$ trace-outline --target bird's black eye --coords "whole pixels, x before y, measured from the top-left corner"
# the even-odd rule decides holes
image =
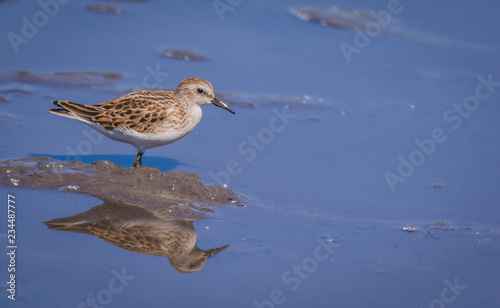
[[[197,92],[200,94],[204,93],[204,90],[200,88],[197,88]]]

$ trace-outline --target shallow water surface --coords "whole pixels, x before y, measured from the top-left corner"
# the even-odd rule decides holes
[[[7,298],[7,283],[1,286],[0,304],[6,307],[157,307],[497,307],[499,302],[500,166],[500,121],[499,4],[495,1],[443,1],[430,4],[400,0],[401,11],[393,16],[392,26],[410,36],[366,34],[300,20],[289,14],[289,8],[310,5],[327,8],[332,6],[362,12],[387,10],[389,1],[290,2],[226,1],[205,2],[143,1],[101,3],[119,8],[120,14],[99,13],[88,9],[94,0],[57,5],[57,11],[45,20],[32,21],[44,12],[37,2],[0,1],[2,31],[0,67],[0,160],[47,155],[55,159],[86,162],[106,160],[130,168],[137,151],[131,146],[100,137],[83,124],[47,113],[56,99],[93,104],[113,99],[131,91],[147,88],[173,89],[187,76],[205,77],[236,112],[235,116],[212,106],[205,106],[203,120],[193,132],[175,144],[148,150],[142,160],[144,166],[156,167],[161,171],[180,171],[198,174],[205,183],[225,185],[245,198],[246,207],[214,206],[205,218],[190,222],[196,233],[196,246],[205,251],[230,245],[208,259],[202,268],[190,274],[177,271],[167,257],[133,252],[91,235],[49,229],[43,222],[82,214],[106,202],[88,195],[52,190],[21,189],[5,182],[0,189],[5,210],[0,211],[1,279],[8,282],[7,195],[16,196],[16,301]],[[164,50],[176,47],[203,55],[205,61],[181,61],[162,56]],[[120,78],[89,77],[81,72],[99,72]],[[12,33],[26,38],[21,43],[11,45]],[[23,33],[25,20],[33,24],[32,33]],[[11,73],[29,71],[30,81]],[[124,227],[136,226],[128,220],[117,223]],[[213,5],[219,2],[232,6],[228,10]]]

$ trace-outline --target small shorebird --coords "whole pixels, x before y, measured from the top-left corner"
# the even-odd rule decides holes
[[[191,77],[182,81],[175,91],[160,90],[156,91],[143,91],[135,92],[107,102],[95,105],[82,105],[67,101],[53,101],[53,104],[60,108],[48,110],[52,113],[80,121],[92,127],[97,131],[114,140],[131,144],[137,148],[138,153],[133,163],[134,167],[140,167],[142,156],[146,149],[169,144],[180,140],[193,130],[200,121],[202,116],[201,105],[212,104],[227,110],[233,114],[236,113],[223,102],[215,98],[212,86],[208,81],[195,77]]]

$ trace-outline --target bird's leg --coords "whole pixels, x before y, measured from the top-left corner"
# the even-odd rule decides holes
[[[144,153],[144,151],[139,151],[134,161],[133,165],[137,168],[141,166],[141,160],[142,156]]]

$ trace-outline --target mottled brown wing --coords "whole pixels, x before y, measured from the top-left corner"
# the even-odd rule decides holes
[[[171,106],[175,104],[175,100],[171,92],[165,91],[142,91],[128,94],[120,98],[96,105],[82,105],[66,101],[54,101],[54,104],[63,109],[54,109],[50,112],[61,114],[67,112],[75,115],[79,118],[96,123],[108,130],[125,127],[138,132],[145,133],[151,133],[166,119],[170,112]]]
[[[126,127],[135,131],[143,133],[150,133],[154,131],[159,124],[167,118],[170,107],[168,103],[174,102],[174,98],[170,93],[154,92],[136,92],[108,102],[93,106],[101,110],[99,114],[93,116],[91,120],[110,130],[115,128]]]

